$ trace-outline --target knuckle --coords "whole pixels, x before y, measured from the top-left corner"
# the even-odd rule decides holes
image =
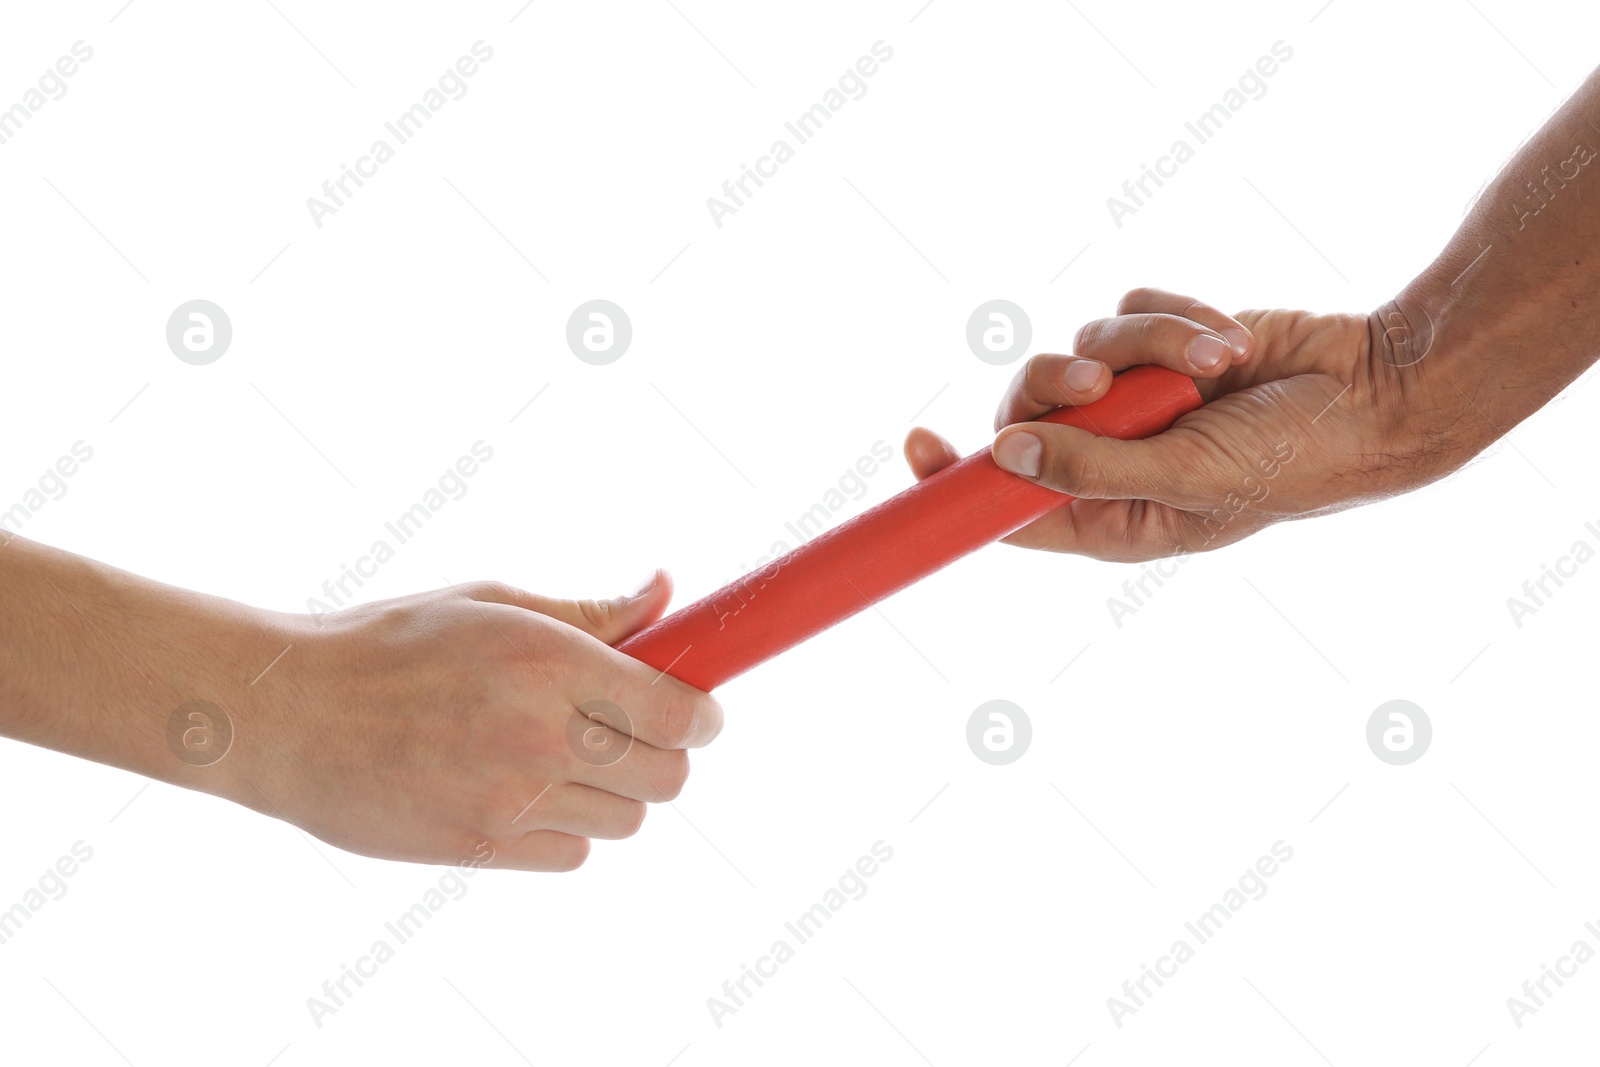
[[[566,872],[575,870],[582,866],[591,853],[591,842],[588,838],[574,837],[551,850],[549,870],[556,872]]]
[[[619,818],[617,830],[620,838],[627,838],[635,836],[641,829],[645,820],[647,812],[647,805],[641,801],[628,801],[625,806]]]
[[[615,606],[613,602],[606,600],[579,600],[577,604],[578,610],[588,624],[597,628],[604,627],[613,617],[615,610]]]
[[[661,801],[669,801],[677,798],[686,786],[690,768],[690,763],[687,751],[675,749],[669,756],[665,771],[659,780],[652,783],[659,792]]]
[[[1198,332],[1209,332],[1209,330],[1184,316],[1174,315],[1151,315],[1142,320],[1140,341],[1145,350],[1152,353],[1167,352],[1174,356],[1180,356],[1186,353],[1188,345]]]
[[[1079,328],[1074,335],[1072,346],[1073,354],[1083,354],[1101,344],[1104,338],[1106,320],[1097,319],[1086,323]]]
[[[1031,398],[1037,398],[1046,387],[1048,378],[1046,361],[1037,355],[1029,358],[1023,370],[1023,377],[1024,393]]]
[[[1161,316],[1149,315],[1140,317],[1136,321],[1137,342],[1142,350],[1149,351],[1157,348],[1172,323]]]
[[[1117,305],[1117,314],[1121,315],[1128,314],[1137,309],[1148,305],[1151,298],[1158,292],[1148,287],[1137,287],[1126,292]]]
[[[669,698],[663,701],[660,711],[659,718],[662,746],[671,749],[683,749],[692,737],[697,721],[698,713],[693,701],[676,698]]]
[[[1078,496],[1092,495],[1102,483],[1100,465],[1087,448],[1071,448],[1051,450],[1047,445],[1041,466],[1053,488]]]
[[[471,599],[482,602],[507,603],[515,603],[523,595],[521,591],[504,582],[496,580],[479,580],[460,588]]]
[[[724,728],[724,714],[720,704],[707,694],[696,697],[696,720],[701,732],[700,744],[704,745],[715,739]]]

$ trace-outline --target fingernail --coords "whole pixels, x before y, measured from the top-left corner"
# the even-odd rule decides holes
[[[1063,379],[1065,386],[1074,392],[1086,392],[1093,389],[1100,381],[1102,364],[1093,360],[1080,359],[1072,362],[1066,368]]]
[[[996,447],[995,454],[996,462],[1001,468],[1026,477],[1038,477],[1042,450],[1042,444],[1039,438],[1028,432],[1016,432],[1003,438]]]
[[[648,576],[633,592],[629,594],[629,599],[634,599],[643,596],[653,588],[658,580],[659,576],[659,569],[651,571]]]
[[[1227,340],[1232,349],[1235,360],[1242,360],[1247,354],[1250,340],[1249,335],[1244,331],[1235,327],[1222,331],[1223,335]]]
[[[1192,366],[1201,371],[1209,371],[1220,365],[1228,356],[1228,345],[1219,338],[1208,335],[1198,335],[1189,343],[1186,355]]]

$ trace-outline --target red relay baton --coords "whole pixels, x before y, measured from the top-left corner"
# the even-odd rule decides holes
[[[983,546],[1001,538],[1075,499],[998,468],[986,447],[703,598],[667,616],[616,646],[618,650],[706,692]],[[1129,440],[1154,436],[1203,403],[1193,381],[1180,373],[1147,364],[1118,374],[1105,397],[1086,406],[1057,408],[1035,421],[1075,426],[1100,435]]]

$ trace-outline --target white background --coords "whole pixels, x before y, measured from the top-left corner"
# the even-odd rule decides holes
[[[113,0],[7,8],[0,38],[0,105],[9,106],[78,39],[95,55],[0,153],[4,374],[0,509],[81,438],[95,455],[24,532],[143,575],[295,612],[480,438],[495,458],[361,593],[373,599],[489,577],[562,596],[613,596],[664,564],[689,600],[746,570],[879,439],[897,450],[915,412],[967,451],[982,447],[1009,368],[984,365],[965,346],[967,315],[996,296],[1028,310],[1037,350],[1056,350],[1136,284],[1185,290],[1222,306],[1368,311],[1432,259],[1485,181],[1590,70],[1600,15],[1563,3],[974,4],[550,3],[330,5]],[[305,1003],[439,879],[440,869],[353,857],[231,804],[23,745],[0,745],[0,909],[81,839],[94,856],[0,953],[0,1046],[7,1061],[154,1064],[398,1062],[704,1064],[787,1062],[1126,1064],[1205,1058],[1280,1064],[1568,1062],[1591,1049],[1600,964],[1588,965],[1519,1030],[1504,1003],[1600,919],[1591,666],[1600,566],[1588,567],[1518,629],[1505,602],[1600,519],[1588,438],[1600,401],[1586,378],[1455,478],[1406,499],[1284,527],[1196,560],[1119,629],[1104,604],[1138,568],[994,547],[723,688],[728,724],[677,802],[567,876],[483,872],[339,1012],[316,1027]],[[719,230],[704,205],[880,39],[895,51],[856,99]],[[855,900],[720,1029],[705,1005],[879,839],[895,851]],[[1118,1029],[1105,1004],[1279,839],[1295,854],[1216,938]],[[480,38],[495,57],[320,230],[304,205]],[[1104,204],[1281,39],[1294,58],[1121,229]],[[1393,698],[1415,700],[1433,720],[1433,748],[1410,767],[1384,765],[1365,746],[1367,716]],[[565,347],[567,315],[597,296],[628,310],[635,340],[618,363],[590,367]],[[227,309],[235,340],[217,363],[190,367],[166,349],[166,317],[194,297]],[[1026,708],[1035,737],[1020,762],[993,768],[967,750],[968,714],[996,697]],[[839,516],[857,513],[910,483],[897,458]]]

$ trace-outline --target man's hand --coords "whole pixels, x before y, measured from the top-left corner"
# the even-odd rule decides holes
[[[1043,355],[1032,358],[1001,405],[993,454],[1000,465],[1079,499],[1006,538],[1010,543],[1117,560],[1144,560],[1227,545],[1274,522],[1331,511],[1414,489],[1453,471],[1548,402],[1600,357],[1600,195],[1600,124],[1600,71],[1596,71],[1489,182],[1440,256],[1371,316],[1274,310],[1227,315],[1183,296],[1143,288],[1127,294],[1116,317],[1090,323],[1076,337],[1076,357]],[[1105,394],[1112,371],[1137,363],[1157,363],[1194,376],[1206,405],[1145,442],[1118,442],[1066,427],[1019,423],[1058,405],[1085,403]],[[906,439],[906,459],[921,479],[959,458],[948,442],[919,427]],[[1215,359],[1223,341],[1231,357]]]
[[[1119,561],[1146,560],[1228,545],[1274,522],[1326,512],[1415,488],[1454,469],[1477,449],[1481,435],[1455,443],[1416,430],[1433,412],[1415,410],[1424,365],[1410,356],[1404,340],[1378,317],[1277,310],[1225,314],[1190,297],[1140,288],[1124,296],[1115,317],[1093,321],[1078,331],[1072,355],[1034,355],[1013,381],[998,410],[993,456],[1000,466],[1079,499],[1005,538],[1007,543]],[[1195,377],[1205,404],[1156,437],[1127,443],[1071,427],[1026,422],[1056,406],[1085,404],[1104,396],[1114,372],[1136,364],[1158,364]],[[906,438],[905,455],[919,481],[960,458],[948,441],[918,427]],[[1460,424],[1452,403],[1444,423]]]

